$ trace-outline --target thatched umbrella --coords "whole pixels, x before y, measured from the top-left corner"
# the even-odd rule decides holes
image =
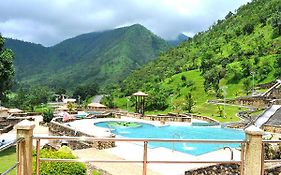
[[[140,113],[140,114],[144,115],[144,111],[145,97],[146,97],[149,95],[143,92],[139,91],[133,94],[132,95],[136,97],[136,105],[135,107],[136,113]]]

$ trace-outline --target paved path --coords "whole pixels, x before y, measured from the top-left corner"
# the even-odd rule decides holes
[[[272,115],[281,107],[281,105],[272,105],[272,107],[268,109],[260,116],[259,116],[255,122],[255,125],[258,127],[260,127],[269,120]]]
[[[142,165],[140,164],[134,163],[130,164],[124,163],[92,163],[94,166],[107,171],[108,172],[113,175],[142,175]],[[90,148],[88,149],[78,150],[74,150],[74,154],[80,158],[82,159],[86,159],[105,160],[125,160],[122,158],[107,152],[107,150],[98,150],[94,148]],[[147,175],[162,175],[160,174],[155,172],[150,170],[149,169]]]
[[[49,134],[49,128],[44,126],[39,125],[40,122],[43,121],[43,116],[39,115],[37,116],[33,116],[34,120],[35,127],[33,133],[37,136],[48,136]],[[4,138],[5,142],[6,140],[5,144],[12,141],[16,139],[16,130],[14,129],[9,132],[1,135],[0,133],[0,140],[1,142]],[[40,143],[41,146],[46,145],[44,144],[48,143],[48,140],[41,140]],[[33,146],[36,146],[36,142],[37,141],[33,140]],[[1,143],[0,145],[1,147]]]
[[[281,80],[277,79],[279,80],[276,80],[276,83],[265,92],[261,95],[263,97],[268,96],[272,90],[280,87],[281,85]]]
[[[100,102],[104,95],[97,95],[92,99],[92,103],[100,103]]]
[[[93,148],[74,151],[75,155],[82,159],[107,160],[132,160],[143,161],[143,146],[135,144],[124,142],[116,142],[117,147],[112,148],[104,150],[97,150]],[[159,147],[160,148],[148,149],[148,161],[155,161],[159,160],[172,161],[205,160],[203,161],[213,160],[230,160],[231,155],[229,150],[223,150],[223,149],[212,152],[198,156],[197,157],[168,149],[167,148]],[[209,166],[205,164],[148,164],[148,175],[183,175],[186,170],[194,169],[206,166]],[[133,164],[123,163],[115,163],[117,164],[109,163],[93,163],[97,168],[105,170],[113,175],[142,175],[142,164],[132,163]],[[234,160],[240,160],[240,151],[234,150]]]

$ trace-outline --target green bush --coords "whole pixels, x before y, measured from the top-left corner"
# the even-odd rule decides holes
[[[56,162],[41,162],[40,165],[40,175],[51,175],[49,174],[56,175],[86,175],[87,173],[87,169],[85,164],[84,163],[80,163]],[[57,159],[55,158],[68,159],[75,159],[76,157],[72,154],[71,149],[65,146],[62,147],[62,148],[57,151],[52,150],[48,149],[42,149],[40,152],[40,157],[43,158],[50,158]],[[33,167],[35,170],[35,161],[33,161]],[[37,158],[35,157],[35,155],[33,159]]]
[[[53,116],[53,111],[49,109],[49,110],[43,112],[43,121],[45,122],[49,122],[53,119],[54,115]]]
[[[101,173],[96,170],[93,170],[92,175],[101,175]]]

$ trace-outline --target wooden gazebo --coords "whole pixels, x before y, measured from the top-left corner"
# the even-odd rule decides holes
[[[96,109],[96,110],[100,109],[104,109],[108,108],[104,105],[99,103],[93,103],[95,102],[88,104],[88,109]]]
[[[140,114],[144,115],[144,111],[145,97],[146,97],[149,95],[143,92],[139,91],[135,93],[132,95],[136,97],[136,101],[135,112]]]

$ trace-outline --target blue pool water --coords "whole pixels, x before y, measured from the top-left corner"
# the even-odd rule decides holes
[[[135,128],[124,127],[120,127],[110,128],[114,134],[124,137],[129,138],[147,138],[180,139],[205,139],[234,140],[244,140],[245,136],[244,132],[238,130],[223,128],[206,127],[192,126],[176,126],[172,125],[160,127],[158,127],[148,124],[141,123],[141,127]],[[194,143],[180,143],[154,142],[150,142],[149,145],[150,148],[161,147],[165,147],[169,149],[175,150],[186,153],[194,155],[198,155],[202,154],[223,148],[225,146],[235,147],[239,147],[241,144],[216,144]],[[101,127],[109,128],[108,122],[99,122],[94,124]]]

